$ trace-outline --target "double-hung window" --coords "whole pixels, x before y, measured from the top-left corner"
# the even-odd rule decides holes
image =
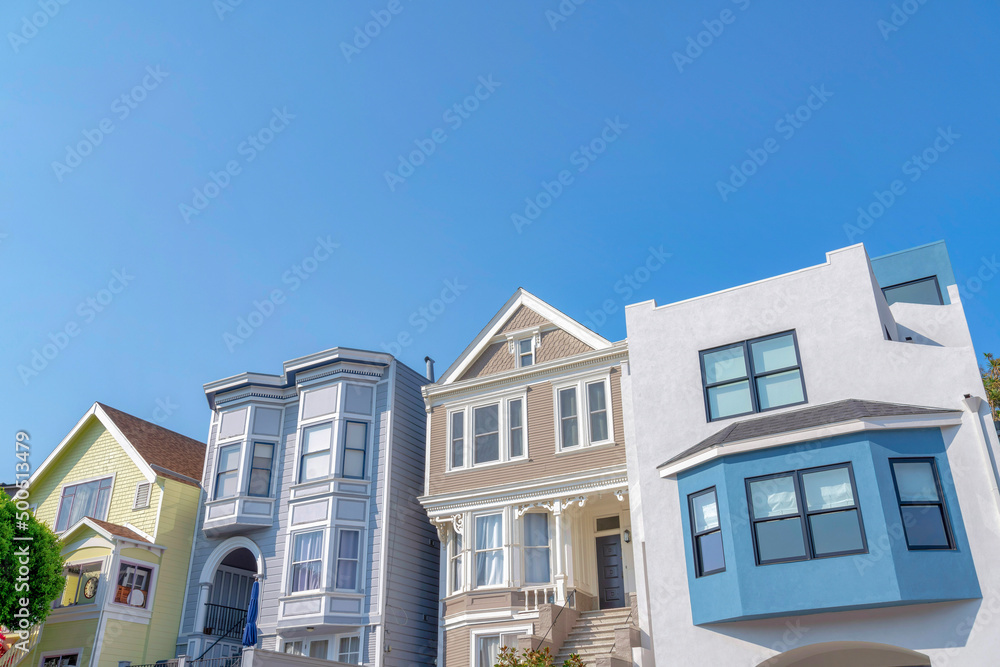
[[[502,399],[485,405],[477,405],[452,411],[448,416],[449,469],[491,464],[509,461],[527,457],[527,442],[525,401],[523,397]]]
[[[253,447],[253,452],[248,489],[248,495],[266,497],[270,495],[271,471],[273,465],[274,443],[254,442]]]
[[[503,522],[502,513],[477,516],[475,520],[475,550],[476,586],[497,586],[503,584],[504,555],[502,534]]]
[[[556,388],[557,431],[560,449],[565,450],[577,447],[612,442],[613,436],[611,429],[611,414],[609,404],[610,384],[608,378],[594,380],[582,380],[569,385]]]
[[[453,530],[452,535],[450,561],[450,581],[452,594],[462,590],[463,580],[463,545],[462,534]]]
[[[216,499],[236,496],[238,492],[239,465],[241,452],[241,444],[223,446],[219,451],[219,462],[216,474],[215,495]]]
[[[700,352],[706,410],[710,421],[758,412],[807,402],[795,332],[791,331]]]
[[[533,338],[527,338],[517,341],[518,361],[519,367],[527,367],[533,365],[534,361]]]
[[[301,457],[299,473],[299,481],[304,482],[325,477],[331,474],[331,452],[333,424],[329,422],[303,428],[302,433]]]
[[[293,545],[290,592],[294,593],[319,589],[321,584],[323,540],[324,535],[323,530],[295,534],[293,538]]]
[[[525,583],[534,584],[549,583],[551,578],[548,515],[544,513],[532,512],[524,515],[524,557]]]
[[[835,465],[748,479],[747,486],[758,565],[868,552],[867,548],[851,463]]]
[[[339,530],[339,537],[336,569],[335,588],[342,590],[357,590],[358,568],[360,553],[360,530]]]
[[[945,550],[954,548],[954,542],[943,497],[942,489],[934,458],[890,459],[899,508],[909,550]]]
[[[689,505],[696,576],[700,577],[725,571],[725,559],[716,491],[714,487],[689,495]]]
[[[344,428],[343,477],[362,480],[365,476],[366,448],[368,436],[368,422],[350,421],[345,421]]]
[[[76,524],[80,520],[85,517],[90,517],[102,520],[106,518],[111,494],[112,477],[102,479],[64,487],[62,493],[56,528],[56,532],[61,532]]]

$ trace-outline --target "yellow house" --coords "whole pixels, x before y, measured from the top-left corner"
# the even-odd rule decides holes
[[[123,664],[140,665],[174,657],[200,495],[200,479],[206,449],[204,444],[96,402],[30,478],[30,492],[36,518],[52,527],[62,538],[67,584],[31,650],[19,664],[25,667],[118,667]]]

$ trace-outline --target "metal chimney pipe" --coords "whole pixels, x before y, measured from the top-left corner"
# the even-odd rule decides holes
[[[433,383],[435,381],[434,368],[434,360],[426,355],[424,360],[426,365],[426,376],[429,381]]]

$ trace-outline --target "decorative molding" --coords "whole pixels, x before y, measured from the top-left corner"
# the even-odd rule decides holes
[[[452,524],[452,529],[460,536],[463,532],[463,528],[464,514],[459,513],[449,516],[441,516],[431,517],[430,520],[435,525],[438,532],[438,536],[443,540],[445,536],[444,530],[448,524]]]
[[[528,492],[505,495],[499,495],[486,498],[471,499],[463,503],[454,503],[438,508],[428,508],[432,521],[448,521],[455,512],[473,511],[495,507],[510,506],[515,507],[515,518],[519,518],[533,507],[543,507],[554,514],[557,504],[560,510],[568,509],[575,503],[582,509],[590,496],[615,490],[616,496],[627,482],[625,476],[609,480],[602,480],[544,492]]]

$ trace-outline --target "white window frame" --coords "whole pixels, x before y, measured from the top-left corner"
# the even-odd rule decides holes
[[[107,520],[110,510],[114,493],[117,472],[110,475],[102,475],[80,480],[76,480],[63,484],[58,487],[58,494],[59,501],[54,522],[57,527],[61,511],[64,498],[64,492],[66,488],[94,482],[98,482],[110,478],[111,482],[108,505],[103,517],[93,517],[102,520]],[[73,526],[69,523],[63,531],[56,531],[56,534],[61,534]]]
[[[524,586],[540,586],[553,583],[555,573],[553,562],[553,531],[554,527],[553,522],[554,517],[551,513],[544,511],[531,511],[522,515],[521,520],[521,527],[522,577]],[[545,582],[527,582],[527,554],[529,550],[539,550],[542,549],[547,549],[549,558],[549,581]],[[525,516],[526,517],[532,514],[546,516],[548,542],[546,546],[528,546]]]
[[[500,394],[484,397],[457,407],[453,407],[447,410],[446,438],[446,472],[477,469],[527,460],[529,456],[528,414],[526,388],[517,392]],[[498,440],[499,456],[498,460],[476,464],[473,460],[475,427],[474,423],[475,409],[496,405],[498,410]],[[510,448],[509,403],[515,400],[521,400],[522,454],[515,457],[510,456]],[[453,414],[463,412],[463,467],[453,467],[452,447],[453,443]]]
[[[310,484],[333,478],[337,474],[338,439],[340,435],[339,420],[329,415],[324,415],[305,424],[300,424],[297,430],[296,455],[294,484]],[[306,430],[318,426],[322,426],[329,423],[331,431],[330,442],[330,468],[327,475],[313,479],[307,480],[301,480],[305,441],[304,435]]]
[[[557,444],[557,453],[570,452],[577,452],[586,448],[607,445],[615,442],[613,403],[611,391],[610,371],[597,375],[592,374],[575,378],[553,385],[553,403],[555,426],[555,433]],[[608,438],[591,443],[589,402],[587,394],[587,386],[602,381],[604,385],[608,427]],[[559,395],[561,390],[575,388],[577,399],[577,408],[578,432],[580,444],[570,447],[563,446]]]
[[[243,471],[245,460],[246,451],[245,440],[235,440],[222,444],[216,448],[215,457],[215,468],[213,472],[212,483],[212,501],[238,498],[242,495]],[[236,471],[236,489],[235,493],[229,496],[221,497],[218,494],[218,478],[220,473],[221,457],[221,449],[236,447],[239,453]]]
[[[335,530],[335,542],[331,545],[331,549],[336,552],[331,555],[331,589],[341,592],[359,592],[363,590],[363,566],[365,553],[364,549],[365,531],[359,526],[338,526]],[[337,577],[337,568],[339,564],[340,558],[339,550],[340,546],[340,535],[346,531],[354,531],[358,533],[358,549],[355,586],[352,588],[338,588],[336,579]]]
[[[447,436],[446,444],[447,448],[447,470],[458,470],[470,467],[467,455],[468,451],[466,433],[466,425],[468,417],[465,407],[463,408],[448,410],[446,430]],[[454,415],[462,414],[462,431],[461,435],[462,445],[462,466],[454,466],[454,460],[453,455],[455,435],[454,434]]]
[[[370,416],[364,419],[353,417],[340,419],[340,424],[338,429],[340,436],[337,452],[332,473],[339,478],[355,481],[366,481],[370,479],[370,464],[373,457],[372,453],[373,447],[372,443],[374,427]],[[347,445],[348,423],[364,424],[365,428],[364,457],[361,477],[346,477],[345,472],[347,452]]]
[[[515,346],[515,353],[517,361],[516,368],[528,368],[537,364],[535,342],[535,336],[531,335],[525,338],[516,339],[514,342]],[[521,346],[523,342],[528,342],[529,346],[529,352],[523,352]],[[532,362],[526,365],[522,362],[525,356],[530,356]]]
[[[469,581],[466,587],[469,590],[486,590],[506,587],[510,579],[510,564],[511,549],[507,538],[509,522],[508,512],[503,509],[495,509],[476,513],[471,515],[471,545],[466,548],[469,558],[470,564],[466,571],[469,575]],[[503,560],[501,570],[502,571],[500,583],[479,585],[477,578],[477,555],[481,552],[492,552],[500,550]],[[499,515],[501,519],[501,537],[499,547],[480,550],[476,548],[477,539],[476,528],[476,518]]]
[[[83,648],[73,648],[71,649],[64,649],[44,652],[40,657],[38,665],[41,667],[44,665],[46,659],[56,657],[65,657],[73,655],[77,656],[77,666],[82,666]],[[11,650],[16,650],[12,648]]]
[[[108,588],[117,589],[117,582],[123,566],[139,567],[150,570],[149,581],[145,603],[142,607],[121,603],[115,601],[115,592],[105,591],[105,602],[119,609],[123,607],[132,610],[143,612],[152,613],[158,575],[159,566],[153,563],[137,560],[119,558],[114,565],[114,569],[108,578]],[[111,592],[110,598],[106,596]]]
[[[279,446],[278,442],[268,439],[264,436],[248,440],[247,455],[247,480],[245,492],[241,494],[251,498],[273,498],[273,491],[276,479],[275,468]],[[262,496],[250,493],[250,485],[252,481],[254,470],[263,469],[254,467],[255,451],[257,444],[269,445],[272,446],[272,450],[268,489],[266,494]]]
[[[340,645],[341,640],[354,638],[358,639],[358,662],[345,664],[354,664],[361,665],[364,657],[364,644],[362,632],[358,631],[359,632],[341,634],[335,635],[332,646],[332,651],[336,656],[333,660],[344,662],[341,658]]]
[[[313,525],[313,527],[298,529],[288,533],[288,544],[286,558],[286,565],[283,577],[282,588],[286,596],[312,596],[328,588],[327,584],[329,573],[329,554],[330,546],[329,542],[330,532],[323,527]],[[292,592],[294,555],[295,549],[295,539],[299,535],[318,531],[322,533],[322,543],[320,559],[320,584],[318,588],[301,591]]]
[[[465,558],[466,552],[465,540],[463,535],[456,530],[451,531],[448,548],[447,569],[445,574],[447,581],[447,589],[452,594],[457,594],[467,589],[466,563],[468,559]],[[461,582],[459,586],[455,587],[455,580],[454,576],[456,561],[461,578]],[[461,548],[458,548],[459,541],[461,541]]]
[[[375,384],[360,382],[342,382],[340,390],[341,397],[338,403],[339,413],[363,418],[365,420],[371,421],[374,415],[377,389]],[[372,397],[369,406],[369,412],[363,413],[352,412],[347,409],[348,386],[363,387],[371,388]]]
[[[473,667],[494,667],[492,666],[481,666],[478,662],[478,658],[479,638],[486,636],[500,635],[502,640],[502,635],[517,635],[532,634],[534,631],[531,624],[523,626],[489,627],[487,628],[474,628],[470,629],[470,660],[468,664]]]

